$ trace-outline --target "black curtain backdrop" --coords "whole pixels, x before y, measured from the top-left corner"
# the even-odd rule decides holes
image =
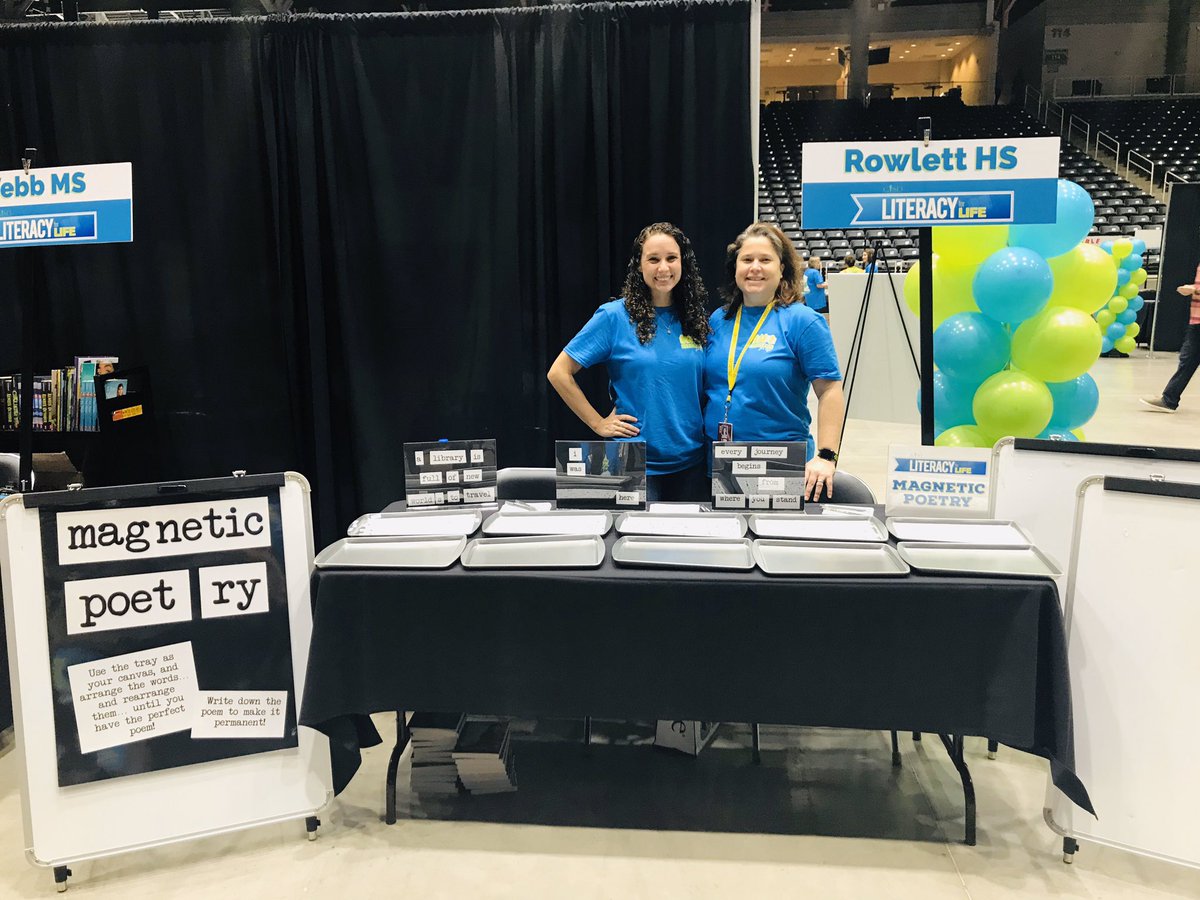
[[[567,340],[620,287],[632,238],[649,221],[674,220],[692,237],[714,300],[725,245],[753,217],[747,2],[601,4],[434,14],[0,27],[0,168],[16,168],[25,146],[37,146],[39,166],[133,161],[135,243],[0,254],[0,368],[19,365],[19,294],[35,303],[42,329],[34,354],[40,371],[85,354],[110,354],[151,367],[168,479],[295,468],[312,481],[319,543],[336,539],[351,519],[403,496],[402,442],[495,436],[501,465],[549,465],[555,438],[583,437],[584,428],[548,389],[544,373]],[[603,378],[593,374],[587,385],[599,404]]]

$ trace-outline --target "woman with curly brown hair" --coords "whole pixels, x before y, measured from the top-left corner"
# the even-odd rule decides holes
[[[701,404],[704,349],[710,330],[707,314],[707,296],[689,239],[671,223],[657,223],[644,228],[634,241],[621,298],[603,304],[554,361],[547,378],[575,414],[602,439],[646,440],[648,500],[700,500],[710,496]],[[590,404],[574,378],[581,368],[606,363],[615,406],[609,416],[602,415]]]
[[[844,409],[840,369],[828,326],[822,316],[805,305],[802,290],[806,271],[792,243],[776,225],[760,222],[747,227],[727,249],[726,282],[720,289],[728,304],[711,314],[712,335],[706,352],[705,375],[705,434],[710,441],[807,441],[806,499],[831,498]],[[811,436],[808,397],[810,383],[818,399],[817,441]]]

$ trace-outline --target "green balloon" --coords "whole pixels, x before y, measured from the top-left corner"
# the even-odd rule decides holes
[[[944,447],[989,447],[993,445],[978,427],[973,425],[960,425],[944,430],[935,439],[935,446]]]
[[[1014,367],[1046,382],[1063,382],[1072,380],[1085,373],[1097,359],[1101,350],[1102,336],[1096,320],[1086,313],[1076,308],[1058,306],[1048,308],[1020,325],[1012,339],[1012,361]]]
[[[1096,320],[1099,326],[1103,330],[1115,322],[1116,316],[1114,312],[1109,308],[1103,308],[1096,315]]]
[[[980,431],[989,436],[1035,437],[1047,427],[1053,412],[1053,397],[1044,382],[1020,370],[1012,369],[995,374],[985,381],[976,391],[973,402],[973,411]]]
[[[1117,269],[1112,257],[1098,246],[1090,244],[1081,244],[1066,253],[1048,260],[1054,279],[1054,288],[1047,306],[1068,306],[1077,308],[1091,314],[1105,305],[1116,289]]]
[[[1117,293],[1122,297],[1129,300],[1138,295],[1139,291],[1138,286],[1132,280],[1119,288]]]
[[[1128,307],[1129,300],[1118,295],[1110,300],[1107,305],[1107,309],[1116,315],[1124,312]]]
[[[975,267],[989,256],[1007,246],[1010,227],[1004,224],[994,226],[939,226],[932,229],[933,246],[932,251],[950,265]]]
[[[962,312],[979,312],[972,291],[972,283],[975,272],[975,265],[966,266],[943,263],[940,257],[933,254],[933,329],[937,329],[946,318]],[[919,317],[919,294],[920,262],[909,269],[904,278],[903,291],[906,303],[915,316]],[[963,231],[971,229],[959,226]]]
[[[1136,347],[1135,337],[1127,335],[1117,340],[1113,345],[1119,352],[1127,354],[1131,353]]]
[[[1147,279],[1148,273],[1144,268],[1140,268],[1133,272],[1130,278],[1130,283],[1140,287]]]

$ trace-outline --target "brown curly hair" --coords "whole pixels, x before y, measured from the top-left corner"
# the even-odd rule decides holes
[[[683,333],[701,346],[705,344],[711,331],[707,311],[707,294],[691,244],[682,230],[670,223],[658,222],[643,228],[634,240],[622,292],[625,306],[630,322],[634,325],[640,342],[644,345],[651,341],[656,331],[656,317],[653,311],[652,297],[641,271],[642,252],[645,242],[651,235],[662,234],[674,238],[680,249],[681,279],[672,292],[672,301],[680,319]]]
[[[725,282],[720,289],[720,294],[727,301],[724,309],[726,318],[733,318],[743,301],[742,294],[735,282],[737,259],[745,240],[754,237],[762,237],[769,240],[781,262],[781,279],[774,298],[777,307],[786,307],[795,302],[804,303],[802,283],[804,278],[805,266],[791,241],[775,224],[767,222],[755,222],[744,230],[727,248],[725,268]]]

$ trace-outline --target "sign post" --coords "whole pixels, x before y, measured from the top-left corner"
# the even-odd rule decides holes
[[[934,443],[932,310],[933,306],[932,228],[936,226],[1046,224],[1056,221],[1059,138],[984,139],[932,141],[927,121],[924,140],[884,142],[827,142],[803,144],[802,165],[802,227],[806,229],[885,228],[920,228],[920,305],[922,444]]]

